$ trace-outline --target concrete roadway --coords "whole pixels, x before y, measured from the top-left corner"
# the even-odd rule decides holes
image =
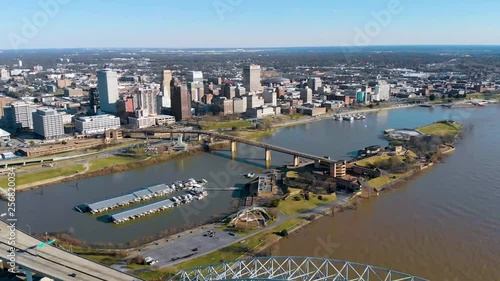
[[[115,280],[126,281],[141,280],[135,277],[82,258],[52,246],[46,246],[40,249],[36,249],[36,246],[42,242],[20,231],[16,231],[16,244],[15,246],[18,250],[15,256],[16,264],[20,269],[25,268],[57,280],[84,280],[88,281],[107,280]],[[0,221],[0,257],[4,260],[8,260],[9,248],[8,241],[9,231],[7,223]],[[76,274],[76,277],[70,277],[69,274]]]
[[[162,268],[170,267],[176,264],[220,250],[232,244],[243,241],[255,235],[279,226],[286,220],[308,215],[322,213],[334,206],[340,204],[350,197],[346,195],[338,195],[337,200],[308,211],[292,216],[287,216],[278,212],[278,218],[276,222],[255,232],[242,236],[231,236],[226,232],[221,230],[215,229],[215,225],[204,226],[203,229],[199,228],[179,234],[169,238],[168,241],[163,240],[157,244],[152,244],[138,252],[126,258],[130,258],[139,254],[145,257],[149,256],[158,261],[155,266]],[[123,263],[112,266],[119,270],[127,270]],[[214,237],[202,236],[210,230],[214,230],[215,234]],[[217,259],[214,263],[219,263]],[[198,249],[195,251],[192,249]]]

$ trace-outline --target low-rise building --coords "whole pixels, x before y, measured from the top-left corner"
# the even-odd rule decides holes
[[[158,116],[154,116],[155,120],[155,124],[158,126],[165,126],[175,124],[176,121],[174,116],[166,115],[156,115]]]
[[[106,114],[104,115],[92,116],[88,116],[80,117],[75,120],[75,130],[82,134],[103,134],[106,130],[119,129],[120,127],[120,118],[112,115]]]
[[[246,112],[246,115],[250,118],[260,118],[268,116],[278,115],[281,114],[281,107],[280,107],[261,106],[263,107],[253,108],[248,108]]]
[[[156,121],[155,116],[143,116],[141,117],[128,117],[129,124],[133,126],[134,128],[138,128],[139,129],[151,127],[156,125]]]

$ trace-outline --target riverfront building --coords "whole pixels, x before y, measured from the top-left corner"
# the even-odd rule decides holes
[[[33,130],[33,112],[35,112],[37,108],[36,105],[25,102],[18,101],[18,102],[11,103],[11,105],[4,108],[5,123],[8,129],[11,129],[12,131],[25,130]]]
[[[178,121],[182,121],[187,120],[191,118],[191,97],[189,93],[188,89],[186,85],[174,85],[171,89],[171,95],[172,93],[171,99],[172,111],[171,109],[172,114],[176,119]]]
[[[75,120],[75,127],[76,131],[82,134],[99,134],[103,133],[107,130],[120,129],[120,119],[112,115],[99,115],[97,116],[90,116],[80,117]]]
[[[34,132],[45,139],[57,139],[64,136],[64,121],[63,114],[61,114],[54,109],[44,107],[36,109],[38,110],[32,113],[33,119]]]
[[[98,85],[98,89],[100,104],[100,109],[106,113],[115,114],[117,113],[116,102],[119,98],[118,87],[117,73],[109,69],[105,69],[97,71]]]
[[[303,102],[305,104],[310,103],[312,102],[313,92],[311,88],[306,87],[305,89],[301,89],[300,92],[300,98]]]
[[[162,74],[161,93],[161,102],[160,106],[166,108],[170,108],[171,106],[171,89],[172,75],[172,71],[170,70],[163,70]]]

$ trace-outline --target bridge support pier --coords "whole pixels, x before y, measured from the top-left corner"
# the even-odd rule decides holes
[[[315,169],[319,169],[320,167],[320,160],[315,160],[314,163],[314,167]]]
[[[295,155],[294,154],[294,159],[293,163],[295,167],[299,166],[300,164],[300,157]]]
[[[265,149],[265,156],[266,168],[270,168],[271,164],[271,150],[269,149]]]
[[[26,269],[21,270],[24,272],[26,277],[26,281],[33,281],[33,276],[31,275],[33,275],[31,271]]]
[[[231,151],[232,159],[234,160],[236,158],[237,150],[237,142],[232,140],[230,143],[231,143]]]

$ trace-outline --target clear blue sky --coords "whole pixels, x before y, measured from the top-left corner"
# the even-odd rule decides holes
[[[448,45],[462,44],[471,45],[500,45],[500,0],[292,0],[99,0],[15,0],[3,3],[0,28],[0,49],[111,47],[158,47],[173,48],[196,47],[258,47],[311,46],[441,44]],[[52,14],[47,12],[40,3],[57,3]],[[388,20],[373,15],[384,10],[389,16]]]

